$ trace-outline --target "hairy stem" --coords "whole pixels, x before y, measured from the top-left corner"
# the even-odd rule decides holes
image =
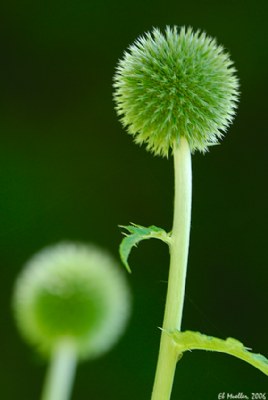
[[[70,398],[75,373],[76,365],[76,353],[75,349],[73,345],[70,341],[63,341],[58,344],[53,354],[46,379],[41,400],[69,400]]]
[[[174,149],[175,193],[173,226],[170,247],[170,265],[167,295],[159,355],[156,372],[152,396],[151,400],[170,400],[174,376],[178,357],[175,346],[172,339],[165,331],[176,330],[180,330],[183,310],[188,255],[191,212],[191,199],[192,185],[191,162],[191,155],[188,143],[186,139],[182,138],[178,146]]]

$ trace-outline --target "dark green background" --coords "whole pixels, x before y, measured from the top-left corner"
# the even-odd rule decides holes
[[[155,26],[162,28],[167,24],[188,25],[204,30],[225,45],[235,62],[241,82],[241,100],[238,114],[221,146],[217,146],[204,156],[196,153],[193,158],[193,211],[189,268],[183,327],[222,337],[234,336],[258,352],[268,355],[267,290],[267,84],[267,1],[196,1],[104,1],[91,0],[10,1],[2,3],[0,13],[0,189],[1,325],[1,355],[0,398],[38,400],[46,367],[21,340],[15,328],[10,309],[10,302],[14,280],[28,257],[42,247],[63,239],[92,241],[107,248],[116,256],[121,236],[117,225],[132,221],[145,225],[154,224],[170,230],[172,218],[173,186],[172,161],[153,157],[132,143],[132,138],[124,132],[113,110],[112,93],[112,78],[117,61],[127,46],[139,35]],[[133,273],[129,278],[133,296],[133,314],[125,336],[111,352],[99,360],[79,366],[73,400],[104,400],[149,399],[154,374],[165,296],[168,265],[168,250],[158,240],[141,243],[131,256]],[[178,366],[172,400],[215,400],[220,392],[239,393],[268,392],[268,379],[257,370],[240,361],[224,355],[201,352],[193,352],[185,355]]]

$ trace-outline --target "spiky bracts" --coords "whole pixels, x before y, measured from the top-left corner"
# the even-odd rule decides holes
[[[195,32],[190,28],[167,27],[164,34],[157,29],[137,39],[134,44],[130,46],[117,66],[114,82],[115,91],[114,96],[117,112],[123,124],[138,144],[146,143],[148,150],[156,154],[167,156],[169,151],[177,144],[182,136],[186,137],[192,151],[198,150],[206,151],[208,146],[218,142],[233,119],[238,99],[238,82],[232,62],[222,46],[217,45],[216,41],[200,31]]]

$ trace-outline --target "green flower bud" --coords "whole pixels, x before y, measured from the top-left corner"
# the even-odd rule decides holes
[[[134,44],[130,46],[118,64],[114,80],[116,110],[123,124],[138,144],[146,143],[148,150],[156,154],[167,156],[170,149],[177,145],[181,137],[186,137],[192,151],[206,151],[209,145],[217,143],[233,119],[238,99],[238,82],[232,62],[222,46],[217,45],[216,41],[200,31],[195,32],[190,28],[167,27],[163,35],[157,28],[137,39]]]
[[[78,356],[85,358],[91,358],[97,356],[110,348],[121,334],[126,324],[130,306],[129,291],[124,277],[113,258],[103,250],[91,245],[63,243],[49,247],[32,257],[23,270],[17,280],[15,287],[13,303],[17,325],[26,341],[36,346],[41,353],[49,356],[60,341],[69,340],[76,346]]]

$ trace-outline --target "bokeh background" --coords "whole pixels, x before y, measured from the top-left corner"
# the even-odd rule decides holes
[[[11,311],[11,299],[14,282],[23,264],[33,253],[46,246],[64,239],[93,242],[109,249],[116,257],[121,236],[117,225],[132,221],[146,226],[154,224],[170,230],[172,218],[173,186],[172,161],[154,157],[132,143],[132,138],[124,132],[113,109],[112,80],[116,63],[126,47],[139,35],[155,26],[163,28],[167,25],[190,25],[204,30],[226,46],[235,62],[241,82],[241,101],[237,117],[221,146],[217,146],[204,156],[196,153],[193,158],[193,212],[188,276],[183,327],[222,337],[234,336],[255,350],[268,355],[267,290],[267,144],[267,0],[188,1],[172,0],[162,1],[84,0],[22,1],[11,0],[0,3],[0,53],[1,57],[0,92],[0,186],[1,346],[0,398],[38,400],[46,366],[22,341],[14,324]],[[141,243],[131,256],[133,274],[128,277],[133,299],[133,314],[125,335],[112,351],[101,359],[79,365],[72,400],[92,399],[101,400],[149,399],[154,375],[164,305],[168,267],[168,250],[158,240]],[[228,356],[197,351],[185,355],[178,365],[172,400],[215,400],[220,392],[239,393],[268,392],[268,378],[249,365]]]

